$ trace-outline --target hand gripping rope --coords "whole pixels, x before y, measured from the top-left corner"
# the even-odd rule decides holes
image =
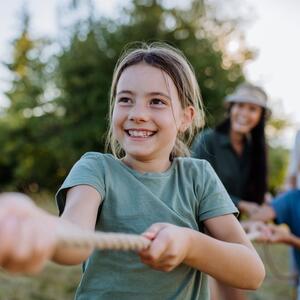
[[[58,234],[58,245],[64,247],[71,247],[90,248],[100,250],[111,250],[134,251],[140,251],[146,249],[151,245],[151,241],[141,235],[120,233],[115,233],[93,232],[81,230],[77,230],[72,232],[72,234]],[[282,274],[276,267],[269,252],[270,245],[264,245],[263,247],[265,258],[270,268],[270,270],[274,277],[280,280],[290,280],[296,278],[296,274]],[[253,231],[246,234],[250,241],[256,240],[262,234],[258,231]]]
[[[66,247],[70,247],[93,248],[99,250],[113,250],[134,251],[138,251],[146,249],[151,245],[151,241],[141,235],[120,233],[115,233],[93,232],[81,230],[77,230],[70,235],[58,234],[59,246]],[[253,232],[246,234],[251,241],[259,237],[260,232]]]

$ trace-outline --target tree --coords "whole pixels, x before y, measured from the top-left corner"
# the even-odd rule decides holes
[[[29,17],[26,9],[22,16],[22,29],[20,35],[12,42],[13,52],[11,63],[5,63],[13,76],[11,89],[5,93],[11,103],[0,119],[0,133],[1,147],[2,154],[0,160],[0,179],[3,186],[11,185],[14,189],[25,190],[37,190],[42,181],[44,187],[53,187],[53,181],[45,180],[45,174],[55,173],[57,166],[53,160],[53,151],[48,146],[49,130],[53,125],[55,118],[53,113],[55,110],[53,105],[48,100],[46,95],[49,77],[46,70],[47,64],[43,60],[43,52],[47,44],[46,40],[32,40],[29,34]]]
[[[140,41],[164,41],[182,50],[194,67],[201,89],[207,113],[208,124],[212,126],[223,117],[223,98],[239,83],[244,80],[243,65],[246,60],[251,58],[251,51],[246,47],[238,51],[238,59],[230,55],[226,48],[231,35],[239,31],[237,22],[230,20],[217,20],[214,8],[203,1],[193,0],[188,8],[167,7],[165,1],[151,0],[132,0],[130,4],[122,9],[117,19],[99,18],[89,15],[86,20],[80,20],[65,31],[67,40],[59,55],[43,61],[41,54],[47,45],[43,41],[31,40],[28,31],[28,18],[24,18],[22,34],[14,41],[14,58],[8,67],[14,75],[12,87],[7,93],[11,103],[4,117],[0,120],[6,129],[0,129],[0,141],[4,142],[5,155],[0,162],[0,169],[6,171],[9,176],[3,176],[3,182],[14,184],[19,188],[26,189],[39,186],[55,190],[73,164],[86,151],[103,151],[104,138],[107,128],[108,97],[114,65],[124,46],[131,42]],[[72,5],[89,5],[92,9],[92,1],[72,1]],[[50,74],[46,69],[55,61],[55,71]],[[47,98],[47,91],[51,91],[54,96]]]
[[[204,1],[191,1],[191,9],[165,8],[163,1],[151,0],[145,1],[133,0],[130,6],[122,9],[118,21],[102,17],[98,20],[88,18],[85,23],[80,19],[80,26],[75,24],[69,45],[65,47],[62,54],[58,59],[58,85],[61,91],[61,95],[57,100],[58,105],[65,109],[63,139],[68,151],[64,154],[69,158],[78,159],[83,152],[90,150],[103,151],[103,140],[107,127],[108,95],[114,66],[120,54],[126,45],[136,41],[164,41],[182,50],[195,68],[196,75],[202,88],[202,92],[207,111],[209,126],[220,120],[223,114],[223,99],[226,94],[244,79],[242,68],[243,64],[249,57],[250,51],[239,54],[245,58],[237,62],[226,53],[224,36],[235,30],[235,24],[230,22],[225,23],[216,20],[206,12],[206,7]],[[85,28],[84,34],[81,28]]]

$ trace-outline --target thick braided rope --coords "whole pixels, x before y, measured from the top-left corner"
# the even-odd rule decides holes
[[[81,231],[77,231],[67,236],[66,235],[58,234],[59,246],[66,247],[71,247],[92,248],[100,250],[120,250],[127,251],[131,250],[134,251],[138,251],[143,250],[149,247],[151,241],[142,236],[133,234],[109,233],[97,232]]]
[[[69,235],[58,234],[59,246],[66,247],[70,247],[91,248],[101,250],[109,250],[138,251],[146,249],[151,245],[151,241],[144,237],[140,235],[120,233],[107,233],[101,232],[79,231],[79,230]],[[259,236],[259,232],[254,232],[252,233],[248,233],[247,235],[250,240],[255,240]]]

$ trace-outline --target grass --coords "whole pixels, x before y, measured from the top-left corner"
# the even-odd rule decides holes
[[[52,263],[48,263],[43,271],[38,276],[13,276],[0,270],[0,300],[64,300],[73,299],[75,291],[80,279],[81,273],[81,266],[68,267],[62,266]],[[249,292],[249,300],[287,300],[292,299],[292,288],[288,280],[277,279],[275,275],[271,272],[269,262],[272,261],[281,274],[285,274],[289,273],[288,266],[289,255],[287,246],[281,245],[275,245],[269,246],[268,256],[265,255],[264,246],[256,244],[256,248],[265,263],[267,274],[266,278],[260,289],[254,292]],[[54,204],[48,200],[50,198],[46,195],[42,195],[38,199],[36,203],[52,213],[56,211]]]

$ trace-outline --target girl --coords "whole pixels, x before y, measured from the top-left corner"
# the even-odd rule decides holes
[[[5,230],[0,230],[0,240],[7,238],[10,231],[15,233],[9,236],[9,246],[0,252],[1,265],[10,270],[17,271],[37,269],[48,258],[62,264],[78,264],[84,262],[82,279],[76,294],[77,299],[209,299],[206,273],[232,286],[247,289],[257,289],[265,275],[263,264],[235,217],[236,209],[210,165],[204,161],[185,157],[189,151],[185,142],[190,140],[196,128],[201,127],[203,120],[199,89],[192,69],[180,52],[169,46],[153,44],[125,53],[118,62],[114,72],[111,90],[110,124],[108,142],[113,154],[87,153],[76,163],[57,194],[57,201],[61,217],[49,216],[28,204],[22,217],[10,217],[8,212],[0,214]],[[138,253],[110,251],[97,251],[58,247],[55,230],[75,230],[74,227],[113,232],[141,233],[152,241],[149,248]],[[38,221],[40,228],[34,228],[34,232],[41,231],[47,226],[48,237],[39,232],[32,235],[30,231]],[[27,241],[31,241],[30,249],[26,249]],[[23,226],[18,228],[21,218]],[[203,232],[209,232],[210,237]]]
[[[224,185],[234,203],[242,213],[249,215],[255,214],[259,209],[259,205],[263,203],[265,195],[267,191],[267,164],[265,134],[265,122],[267,110],[267,95],[261,88],[248,83],[245,83],[237,87],[233,94],[229,95],[226,99],[228,106],[228,117],[219,125],[213,130],[209,129],[200,134],[195,140],[192,147],[194,156],[209,161]],[[220,283],[219,288],[225,299],[232,300],[239,300],[246,299],[245,293],[242,291],[235,290]],[[212,280],[213,290],[217,289]]]

